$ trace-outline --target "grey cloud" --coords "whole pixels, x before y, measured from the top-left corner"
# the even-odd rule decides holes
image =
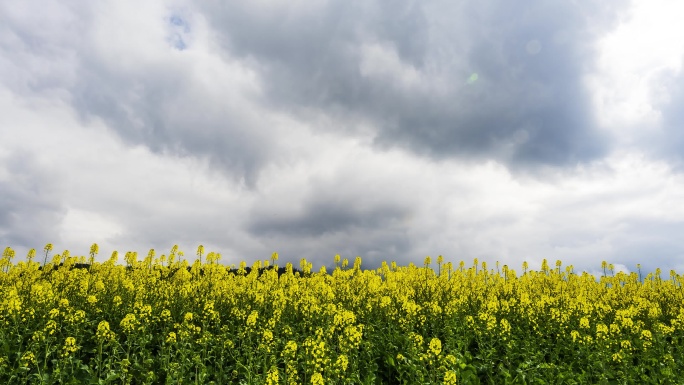
[[[684,107],[684,71],[676,75],[669,73],[663,76],[660,81],[660,89],[667,89],[669,93],[663,102],[662,100],[659,106],[661,111],[662,121],[662,130],[655,135],[651,132],[645,133],[641,142],[647,146],[645,150],[649,152],[653,157],[667,160],[673,168],[679,172],[684,172]]]
[[[102,117],[130,144],[143,144],[154,151],[209,158],[215,164],[237,179],[244,178],[248,185],[253,185],[261,166],[266,162],[271,142],[253,119],[243,110],[245,106],[239,105],[226,100],[211,100],[211,95],[202,94],[192,82],[191,76],[173,65],[147,68],[136,74],[119,73],[94,60],[85,65],[87,69],[75,91],[74,105],[86,118],[93,115]]]
[[[380,147],[403,147],[431,157],[494,158],[518,167],[541,165],[561,166],[594,159],[607,152],[607,140],[595,126],[582,77],[593,62],[592,42],[599,32],[595,18],[607,29],[616,12],[595,2],[579,5],[555,3],[553,7],[543,0],[518,3],[497,1],[460,4],[442,3],[431,4],[409,1],[387,3],[330,2],[317,11],[289,9],[268,12],[245,3],[229,3],[206,10],[216,29],[221,30],[225,49],[229,54],[252,58],[259,63],[269,104],[280,109],[301,114],[322,113],[339,120],[348,130],[358,120],[370,122],[376,129],[376,144]],[[377,42],[395,52],[405,67],[420,74],[422,85],[404,90],[392,79],[364,75],[361,70],[362,45]],[[480,79],[471,85],[465,82],[474,71]]]
[[[281,235],[307,237],[318,237],[328,233],[347,232],[354,228],[373,229],[385,227],[400,220],[406,215],[406,210],[399,207],[384,207],[380,206],[372,207],[359,207],[359,203],[351,200],[343,202],[315,200],[306,203],[302,211],[294,214],[261,213],[257,211],[249,227],[250,233],[262,235]]]
[[[184,156],[205,156],[236,178],[244,178],[249,185],[253,184],[259,169],[264,162],[269,145],[256,130],[252,123],[241,121],[239,112],[228,106],[222,111],[202,104],[202,101],[185,96],[175,97],[173,93],[188,93],[187,89],[180,91],[162,79],[156,85],[150,84],[140,91],[141,95],[130,95],[125,88],[136,81],[122,82],[122,86],[106,94],[96,88],[97,80],[86,81],[80,98],[76,102],[79,109],[105,118],[114,129],[127,141],[132,144],[144,144],[153,151],[172,153]],[[143,101],[136,101],[139,97]]]
[[[410,214],[410,208],[390,200],[379,201],[377,196],[359,196],[352,192],[346,192],[330,186],[317,185],[299,201],[300,207],[290,199],[276,202],[269,202],[263,198],[252,207],[246,229],[251,235],[267,244],[273,244],[279,253],[287,258],[304,258],[326,262],[325,258],[337,254],[347,258],[353,258],[358,255],[366,258],[367,267],[375,267],[382,260],[394,258],[408,258],[411,252],[411,242],[405,220]],[[333,254],[329,255],[320,255],[322,250]]]
[[[144,145],[154,151],[187,156],[206,157],[229,176],[253,185],[258,176],[258,171],[267,160],[272,141],[260,125],[258,106],[250,105],[249,96],[236,91],[230,83],[220,95],[215,84],[213,90],[207,90],[193,61],[173,60],[173,53],[185,50],[192,40],[192,26],[185,13],[169,11],[166,15],[149,14],[150,29],[156,29],[161,22],[168,30],[167,41],[157,41],[170,49],[166,58],[159,46],[149,47],[151,53],[143,55],[133,49],[130,54],[124,48],[122,58],[108,53],[123,46],[138,47],[139,42],[121,42],[128,34],[105,36],[112,41],[113,48],[103,41],[98,41],[99,26],[92,21],[99,10],[95,7],[75,7],[62,3],[49,6],[49,15],[32,12],[29,5],[23,13],[12,7],[5,12],[0,9],[0,24],[3,31],[0,48],[3,57],[0,61],[1,82],[20,95],[52,97],[56,95],[71,103],[82,120],[101,118],[130,145]]]
[[[0,245],[16,248],[38,248],[47,243],[60,241],[59,226],[66,213],[66,209],[63,205],[59,176],[52,173],[48,168],[35,161],[29,156],[18,151],[10,154],[0,167],[4,168],[8,176],[6,180],[0,180]]]
[[[143,144],[155,151],[208,158],[230,175],[254,187],[260,170],[274,159],[280,140],[260,117],[264,111],[284,112],[314,123],[320,115],[336,124],[318,127],[354,134],[358,124],[373,126],[377,148],[399,147],[433,158],[497,159],[514,168],[570,165],[602,156],[607,150],[606,138],[596,129],[581,78],[593,60],[592,39],[600,32],[594,25],[607,27],[615,12],[592,1],[582,5],[554,4],[539,0],[520,3],[497,1],[460,3],[455,2],[381,1],[340,1],[267,7],[248,2],[205,3],[184,11],[152,16],[149,23],[168,23],[168,45],[182,52],[193,40],[193,11],[207,18],[223,48],[226,61],[237,60],[257,73],[264,94],[250,96],[227,88],[225,93],[239,95],[238,100],[205,93],[189,66],[164,60],[141,62],[133,71],[121,64],[136,59],[106,57],[84,35],[92,34],[94,26],[79,20],[91,18],[93,12],[66,7],[39,33],[29,23],[9,16],[6,21],[24,48],[10,52],[16,65],[24,55],[36,63],[25,82],[33,88],[62,88],[83,118],[101,117],[130,144]],[[397,57],[399,65],[419,78],[404,86],[405,74],[393,74],[391,68],[368,74],[361,64],[384,65],[363,51],[375,45]],[[480,79],[467,85],[468,76],[476,72]],[[63,27],[66,22],[73,22],[67,33]],[[45,65],[49,62],[60,64],[55,68]]]
[[[605,257],[604,259],[611,262],[625,264],[631,271],[636,271],[636,265],[641,264],[643,273],[654,272],[657,268],[666,269],[670,267],[680,269],[684,264],[684,247],[680,241],[681,235],[684,230],[684,222],[669,222],[653,220],[639,220],[632,223],[620,234],[614,238],[614,244],[618,245],[614,254]],[[663,277],[667,278],[669,271],[663,269]]]
[[[68,6],[53,4],[41,4],[42,12],[34,12],[31,6],[25,3],[20,6],[5,3],[0,5],[0,83],[17,94],[24,96],[51,96],[66,97],[65,90],[73,79],[76,73],[75,68],[77,54],[74,47],[67,42],[79,39],[73,32],[81,23]],[[68,24],[73,28],[64,28]]]

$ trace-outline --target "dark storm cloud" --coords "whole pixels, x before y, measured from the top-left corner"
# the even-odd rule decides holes
[[[570,165],[600,157],[607,149],[607,139],[596,129],[583,78],[595,59],[591,47],[596,36],[607,29],[614,14],[610,9],[602,9],[598,1],[581,4],[553,3],[539,0],[521,3],[501,1],[450,3],[430,3],[410,1],[384,2],[332,2],[310,5],[313,9],[290,7],[263,9],[252,3],[231,2],[209,8],[206,13],[221,34],[226,51],[258,62],[271,105],[309,117],[321,113],[340,120],[340,126],[352,127],[355,121],[369,121],[376,129],[376,145],[383,147],[401,146],[435,158],[454,157],[494,158],[518,166],[543,165]],[[400,78],[365,73],[362,68],[368,44],[377,44],[397,56],[402,66],[420,75],[418,85],[402,87]],[[476,82],[466,81],[474,73],[478,74]]]
[[[247,227],[251,235],[267,244],[272,244],[286,258],[294,259],[302,257],[330,262],[324,259],[335,254],[348,258],[353,258],[358,255],[364,256],[366,267],[377,267],[381,260],[392,258],[408,258],[412,248],[405,220],[410,214],[410,209],[397,203],[377,201],[377,197],[361,197],[349,192],[328,191],[317,189],[302,200],[300,208],[293,211],[288,206],[276,207],[267,203],[255,206],[248,217],[252,218]],[[332,255],[321,255],[321,250]]]
[[[285,214],[263,213],[256,212],[253,217],[254,218],[249,228],[251,233],[257,235],[285,235],[309,237],[317,237],[330,233],[347,232],[355,228],[366,229],[370,230],[389,226],[399,221],[406,214],[406,210],[399,207],[384,206],[364,207],[359,207],[359,203],[351,200],[345,202],[333,201],[314,200],[306,203],[303,210],[294,214]]]
[[[246,255],[251,258],[263,258],[269,255],[264,250],[278,251],[283,261],[297,262],[301,257],[328,266],[332,263],[332,257],[337,254],[352,261],[357,256],[363,256],[364,268],[377,268],[383,260],[394,260],[405,264],[416,259],[416,255],[412,250],[415,243],[407,233],[407,229],[397,226],[385,226],[373,227],[351,226],[342,231],[332,232],[326,232],[317,236],[300,234],[293,235],[288,231],[279,232],[270,230],[266,233],[256,233],[262,246],[256,249],[256,253]]]
[[[59,178],[55,175],[51,174],[47,168],[39,164],[28,156],[15,151],[0,164],[7,176],[4,180],[0,179],[0,245],[15,248],[39,248],[47,243],[60,241],[59,226],[66,213],[66,209],[63,205]]]

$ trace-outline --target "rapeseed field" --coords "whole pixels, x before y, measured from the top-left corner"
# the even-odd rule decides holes
[[[106,263],[94,262],[99,248],[94,243],[89,256],[73,257],[68,251],[50,256],[53,246],[48,243],[39,257],[33,249],[24,261],[13,263],[14,251],[6,247],[0,265],[0,384],[509,384],[684,384],[684,292],[682,276],[673,271],[665,279],[659,270],[649,274],[614,272],[612,266],[604,262],[602,276],[575,273],[572,266],[563,267],[560,260],[551,268],[545,260],[538,272],[524,264],[519,272],[505,265],[488,266],[475,260],[472,265],[444,263],[442,258],[426,258],[421,265],[399,266],[385,263],[377,270],[362,270],[361,257],[350,263],[336,255],[334,271],[312,271],[312,264],[303,259],[298,266],[278,266],[278,254],[249,266],[244,262],[234,268],[219,264],[220,255],[199,247],[191,266],[175,245],[167,255],[157,255],[153,249],[143,259],[129,251],[121,264],[115,251]]]

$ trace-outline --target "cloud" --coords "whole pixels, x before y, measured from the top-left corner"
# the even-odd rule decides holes
[[[644,153],[656,160],[664,160],[681,165],[680,149],[682,144],[681,128],[684,124],[680,106],[684,98],[684,73],[682,69],[684,62],[684,44],[679,37],[684,33],[684,28],[678,16],[684,9],[684,4],[670,0],[656,0],[648,2],[633,2],[615,29],[600,38],[596,44],[599,55],[597,71],[591,75],[589,80],[598,119],[602,127],[611,132],[615,147]]]
[[[110,5],[99,9],[94,17],[93,38],[88,42],[91,55],[80,63],[84,74],[74,88],[74,107],[86,116],[98,116],[107,120],[109,126],[131,143],[144,144],[155,152],[202,157],[206,157],[228,175],[252,185],[273,147],[273,142],[262,126],[268,126],[270,122],[252,102],[253,95],[259,94],[259,84],[251,69],[242,63],[212,56],[210,33],[204,26],[202,16],[188,12],[183,17],[156,4],[137,11],[135,17],[130,17],[128,8]],[[121,26],[119,20],[126,20],[127,26]]]
[[[586,78],[613,71],[614,67],[595,68],[600,56],[596,43],[629,4],[614,6],[592,1],[580,5],[534,0],[524,2],[312,1],[258,2],[103,2],[90,4],[25,2],[0,7],[0,148],[12,156],[0,158],[2,242],[39,248],[46,240],[85,254],[91,242],[99,242],[104,255],[113,249],[163,252],[177,242],[191,259],[198,243],[223,254],[225,264],[265,257],[278,250],[284,263],[304,257],[320,265],[330,263],[335,253],[347,258],[362,256],[366,267],[376,267],[384,259],[406,264],[441,254],[449,261],[498,260],[518,269],[523,260],[560,259],[578,269],[595,268],[602,259],[633,269],[650,249],[662,257],[648,260],[674,267],[683,252],[674,240],[680,229],[682,181],[671,165],[681,142],[683,84],[677,71],[659,85],[667,97],[654,105],[662,115],[662,133],[647,140],[633,139],[629,151],[623,151],[622,120],[604,120],[595,100],[605,96],[617,99],[632,83],[591,98],[597,86]],[[619,83],[633,67],[619,67],[623,56],[615,54],[610,62],[624,71],[600,85],[607,89]],[[662,162],[632,156],[649,147]],[[613,118],[633,106],[636,99],[612,111]],[[642,128],[632,121],[630,135]]]
[[[59,225],[65,215],[66,210],[63,204],[63,196],[58,175],[48,166],[36,161],[29,155],[20,151],[13,151],[0,158],[0,244],[28,248],[40,248],[43,244],[35,244],[35,240],[59,240]]]
[[[249,228],[254,235],[279,235],[309,237],[315,237],[330,233],[346,232],[356,228],[374,229],[388,226],[393,221],[401,220],[405,211],[398,207],[359,207],[363,204],[349,197],[345,202],[335,202],[318,197],[311,200],[307,200],[306,205],[300,212],[292,214],[286,214],[279,218],[277,213],[268,212],[269,216],[276,216],[271,220],[266,220],[264,213],[255,213],[253,222]]]
[[[252,100],[260,91],[259,81],[248,64],[213,54],[212,31],[208,30],[201,15],[184,6],[168,7],[161,2],[137,3],[120,2],[94,4],[84,7],[67,3],[48,5],[45,13],[32,11],[45,8],[37,4],[9,8],[2,17],[4,34],[1,46],[4,60],[0,59],[3,83],[21,96],[57,98],[70,102],[86,125],[103,118],[108,127],[131,145],[144,145],[156,152],[182,156],[205,157],[228,176],[253,186],[261,166],[270,161],[269,153],[277,153],[272,135],[265,129],[273,124],[272,118]]]
[[[381,259],[394,258],[406,258],[411,249],[411,240],[407,235],[407,227],[404,220],[408,215],[409,208],[393,204],[374,201],[375,197],[363,199],[361,191],[321,191],[301,200],[303,207],[293,210],[290,205],[294,203],[292,199],[286,204],[274,208],[273,205],[257,206],[252,210],[246,231],[254,238],[264,240],[289,257],[300,257],[327,262],[331,255],[320,255],[323,250],[349,258],[361,255],[367,258],[370,267],[378,264]]]
[[[608,29],[616,11],[602,8],[597,2],[581,6],[569,4],[549,6],[545,1],[469,3],[464,5],[445,3],[426,4],[410,1],[388,4],[350,1],[322,3],[302,2],[293,7],[277,6],[265,8],[258,3],[232,3],[205,7],[210,24],[220,32],[222,45],[227,55],[253,59],[264,87],[263,95],[272,106],[310,118],[322,115],[331,116],[342,122],[331,129],[353,132],[363,123],[371,126],[375,136],[375,145],[380,148],[400,147],[435,159],[454,158],[496,159],[514,167],[533,167],[537,165],[566,166],[599,158],[609,150],[608,139],[596,126],[584,83],[584,77],[593,60],[592,41],[603,29],[594,28],[597,23]],[[477,81],[468,82],[476,73]]]
[[[653,135],[646,138],[646,142],[652,146],[648,149],[654,157],[668,160],[676,165],[678,172],[684,172],[684,156],[681,149],[684,148],[684,111],[682,107],[684,104],[684,70],[681,70],[677,73],[670,71],[662,76],[660,84],[658,88],[662,93],[659,105],[661,116],[662,128]],[[681,62],[684,64],[684,55]]]
[[[494,159],[514,169],[571,165],[599,158],[609,150],[608,138],[596,127],[582,78],[593,63],[592,40],[609,26],[616,10],[601,8],[599,4],[550,6],[540,0],[511,4],[504,2],[453,4],[449,2],[424,3],[407,0],[398,2],[319,2],[277,3],[241,2],[195,4],[150,2],[131,10],[132,2],[104,3],[84,7],[51,5],[51,13],[32,15],[28,9],[6,13],[12,57],[25,56],[31,67],[22,69],[17,59],[10,62],[18,76],[14,88],[29,87],[29,92],[50,89],[69,100],[83,119],[101,118],[129,144],[143,144],[155,152],[208,158],[219,170],[253,187],[267,164],[283,160],[273,155],[287,152],[287,137],[280,117],[287,116],[316,129],[351,135],[371,132],[376,150],[400,148],[435,159]],[[44,21],[42,29],[31,27],[36,20]]]

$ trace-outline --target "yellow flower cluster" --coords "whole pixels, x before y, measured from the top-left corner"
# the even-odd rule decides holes
[[[21,360],[21,365],[25,367],[28,367],[36,364],[36,358],[33,352],[27,352],[22,355]]]
[[[296,384],[298,379],[298,374],[296,356],[298,346],[295,341],[290,340],[286,344],[282,352],[281,351],[281,356],[285,362],[286,366],[286,372],[287,380],[288,384]]]
[[[444,380],[443,384],[446,385],[456,385],[458,384],[456,371],[450,370],[446,372],[444,376]]]
[[[278,367],[272,367],[269,371],[267,375],[266,381],[266,385],[275,385],[279,384],[279,372],[277,368]]]
[[[73,337],[67,337],[62,348],[62,358],[66,358],[74,353],[79,350],[79,348],[76,344],[76,339]]]
[[[138,320],[136,318],[135,314],[129,313],[121,320],[120,325],[125,333],[130,333],[134,332],[137,328],[139,324]]]
[[[103,320],[98,325],[96,334],[98,341],[105,342],[111,342],[116,338],[116,334],[110,330],[110,326],[108,322]]]
[[[165,342],[169,344],[173,344],[177,342],[177,336],[175,332],[169,332],[166,338]]]

